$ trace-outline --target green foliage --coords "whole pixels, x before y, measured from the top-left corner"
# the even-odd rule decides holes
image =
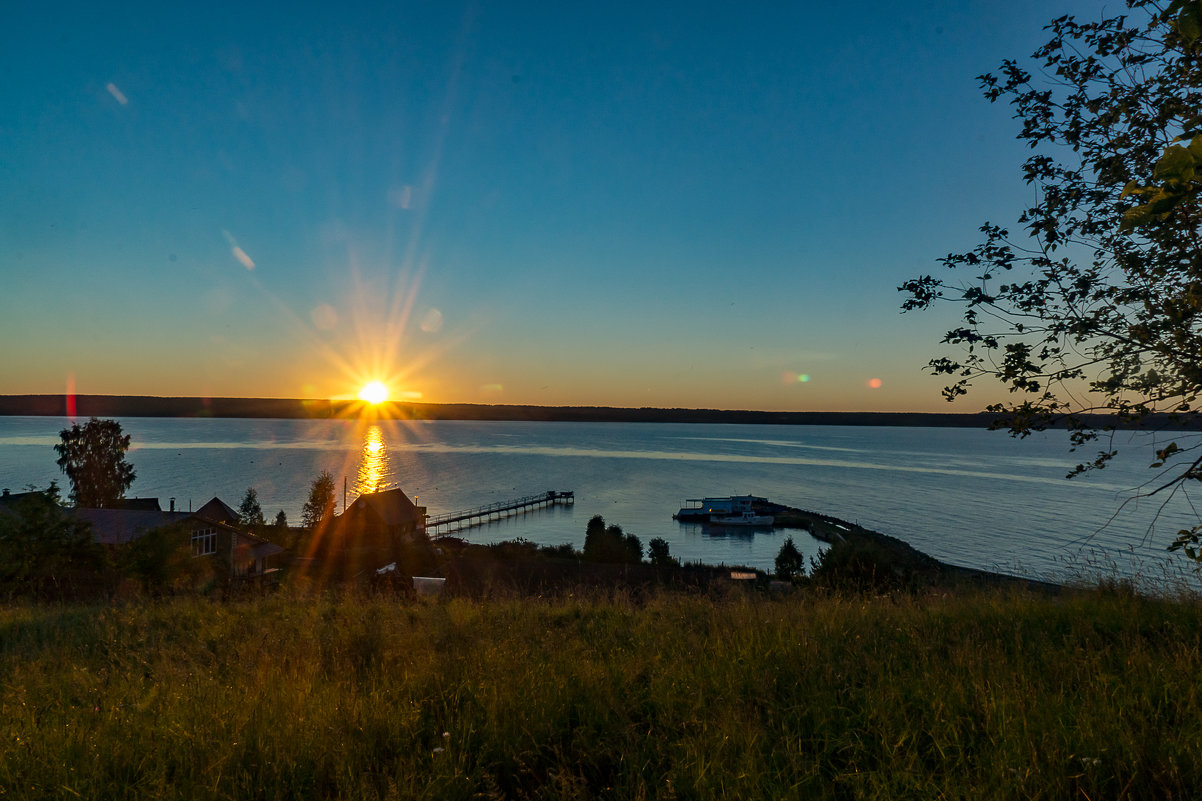
[[[282,508],[277,514],[274,521],[274,526],[278,529],[284,530],[288,528],[287,516]]]
[[[122,498],[135,479],[135,470],[124,459],[130,445],[130,437],[124,434],[118,421],[92,418],[82,426],[76,423],[60,432],[61,442],[53,447],[59,456],[57,464],[71,483],[71,499],[78,508],[107,508]]]
[[[199,586],[204,579],[211,576],[213,558],[198,559],[193,556],[190,541],[190,529],[179,525],[167,525],[153,529],[121,546],[119,553],[120,565],[124,573],[138,582],[143,592],[153,596],[180,590],[190,590]]]
[[[619,525],[606,526],[602,516],[598,515],[590,519],[587,525],[583,556],[586,561],[614,563],[641,563],[643,548],[640,540],[636,535],[624,533]]]
[[[840,591],[859,592],[869,591],[880,592],[916,589],[934,582],[939,572],[938,564],[918,552],[887,541],[864,538],[855,538],[837,541],[811,561],[810,577],[817,585]]]
[[[302,526],[309,529],[314,530],[333,517],[335,506],[335,483],[332,474],[327,471],[323,471],[312,483],[308,499],[302,508]]]
[[[804,569],[804,558],[794,543],[792,537],[788,537],[782,546],[775,559],[775,574],[780,580],[788,581],[801,574]]]
[[[1202,571],[1202,527],[1196,527],[1179,530],[1173,542],[1168,547],[1168,551],[1180,551],[1196,563],[1196,570]]]
[[[104,550],[93,541],[89,526],[61,505],[57,486],[53,481],[48,489],[27,496],[0,513],[0,594],[6,597],[28,597],[58,599],[94,594],[103,590],[107,560]]]
[[[670,547],[668,542],[662,538],[657,537],[650,540],[648,547],[648,556],[651,564],[658,567],[676,567],[680,565],[679,561],[670,555]]]
[[[882,599],[799,593],[773,601],[740,593],[725,599],[672,594],[560,601],[396,603],[394,598],[332,595],[300,600],[280,596],[218,603],[197,599],[90,607],[0,606],[0,786],[28,801],[67,797],[141,799],[625,798],[988,799],[1191,799],[1202,784],[1202,694],[1197,693],[1202,607],[1119,594],[1086,594],[1047,599],[985,593]]]
[[[1185,117],[1181,132],[1162,152],[1153,170],[1153,183],[1142,186],[1140,181],[1133,179],[1124,187],[1123,196],[1135,198],[1140,204],[1125,210],[1122,227],[1125,232],[1173,222],[1172,214],[1188,204],[1197,205],[1202,182],[1202,116],[1195,107],[1192,116]],[[1164,9],[1165,43],[1179,52],[1183,57],[1196,63],[1202,55],[1202,5],[1194,0],[1174,0]]]
[[[254,526],[261,527],[267,524],[256,491],[253,487],[248,487],[239,507],[239,519],[241,524],[245,526]]]
[[[486,545],[485,547],[491,557],[508,561],[521,561],[535,558],[540,550],[538,545],[523,538],[519,538]]]
[[[539,553],[547,557],[556,559],[577,560],[582,557],[581,552],[577,550],[569,543],[564,543],[557,546],[543,546],[539,548]]]
[[[963,324],[947,332],[943,342],[960,347],[960,356],[931,359],[931,371],[954,381],[943,392],[949,400],[965,394],[977,379],[999,382],[1017,396],[1013,401],[989,406],[1016,437],[1059,423],[1068,427],[1074,448],[1097,440],[1098,429],[1087,413],[1108,412],[1130,421],[1161,411],[1184,423],[1197,418],[1202,382],[1202,247],[1202,208],[1197,195],[1202,153],[1202,55],[1197,35],[1201,17],[1197,1],[1129,0],[1130,14],[1084,23],[1066,15],[1051,22],[1052,39],[1033,54],[1040,79],[1010,60],[1003,62],[999,73],[980,76],[988,100],[1008,99],[1033,154],[1022,167],[1026,182],[1036,188],[1036,201],[1017,216],[1024,235],[1013,238],[1005,228],[988,223],[981,227],[985,240],[973,250],[941,259],[945,267],[969,273],[954,282],[927,275],[904,283],[904,309],[925,309],[942,300],[960,304]],[[1165,479],[1150,495],[1202,478],[1202,462],[1182,447],[1170,464],[1159,458]],[[1112,442],[1069,474],[1105,466],[1117,453]]]

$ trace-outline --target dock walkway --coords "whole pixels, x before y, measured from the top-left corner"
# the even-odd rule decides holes
[[[551,491],[544,493],[495,503],[468,510],[427,517],[425,526],[426,534],[432,537],[444,535],[479,525],[514,514],[544,507],[574,504],[574,491]]]

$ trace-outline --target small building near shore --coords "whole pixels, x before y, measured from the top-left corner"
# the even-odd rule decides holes
[[[0,493],[0,514],[13,514],[13,510],[17,508],[27,500],[31,499],[36,496],[48,498],[51,497],[47,491],[39,490],[12,493],[8,488],[4,488]]]
[[[320,581],[348,581],[375,575],[376,570],[395,562],[403,573],[411,575],[420,569],[428,569],[427,559],[430,548],[425,532],[426,508],[415,505],[399,488],[361,495],[346,508],[345,512],[324,522],[313,531],[303,553],[306,561],[301,572]]]
[[[354,534],[354,538],[382,547],[404,544],[425,536],[426,508],[415,505],[400,488],[360,495],[334,522],[341,531]]]
[[[208,569],[195,572],[208,573],[220,579],[256,579],[276,571],[275,558],[284,551],[282,547],[239,528],[237,513],[218,498],[214,498],[195,512],[155,511],[144,502],[133,508],[78,508],[73,510],[75,515],[90,525],[94,542],[113,547],[123,546],[149,535],[165,536],[176,541],[176,547],[197,560],[209,560]]]

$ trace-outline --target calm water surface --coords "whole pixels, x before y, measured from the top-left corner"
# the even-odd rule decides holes
[[[1001,432],[930,428],[477,422],[386,422],[127,418],[120,421],[134,443],[128,457],[138,474],[130,495],[176,498],[179,509],[195,508],[215,495],[236,507],[247,487],[254,486],[269,519],[281,508],[297,523],[311,480],[323,469],[332,471],[349,500],[370,489],[397,485],[434,515],[552,489],[576,491],[576,506],[530,513],[467,531],[461,536],[483,542],[522,537],[541,544],[582,543],[587,520],[597,513],[643,539],[664,537],[677,557],[769,568],[785,537],[791,534],[806,554],[817,554],[818,544],[798,532],[761,532],[722,536],[671,519],[686,498],[747,493],[844,518],[900,538],[938,558],[959,564],[1038,576],[1064,570],[1064,561],[1115,560],[1125,571],[1131,561],[1159,566],[1174,533],[1193,519],[1188,502],[1178,497],[1162,511],[1159,502],[1133,501],[1133,490],[1153,478],[1148,441],[1118,443],[1127,458],[1102,472],[1069,481],[1063,475],[1081,458],[1068,452],[1064,436],[1055,432],[1017,442]],[[60,479],[53,447],[66,423],[62,418],[0,417],[0,484],[15,490]]]

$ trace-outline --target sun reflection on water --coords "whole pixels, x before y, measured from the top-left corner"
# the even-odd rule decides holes
[[[389,465],[389,455],[384,440],[382,430],[379,425],[372,424],[365,429],[361,459],[354,486],[354,492],[358,495],[376,492],[384,488]]]

